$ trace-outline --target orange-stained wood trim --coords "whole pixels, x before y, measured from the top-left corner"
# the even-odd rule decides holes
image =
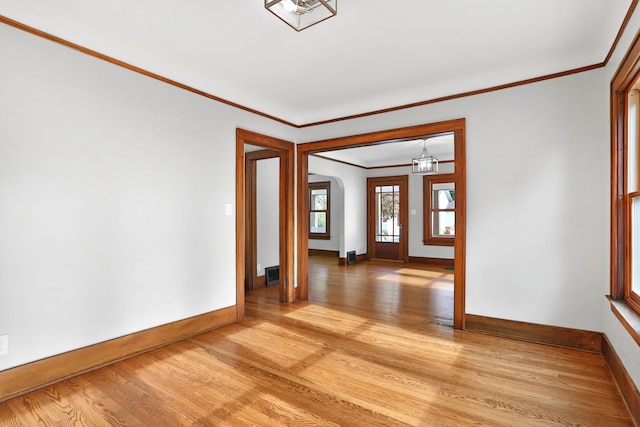
[[[466,176],[466,128],[464,124],[454,131],[454,167],[456,194],[456,211],[455,215],[456,231],[454,241],[454,327],[458,329],[465,329],[466,291]]]
[[[465,303],[466,253],[465,249],[466,241],[466,195],[465,118],[446,121],[368,133],[300,144],[296,146],[298,166],[298,193],[297,216],[299,220],[298,243],[298,288],[302,299],[308,299],[303,295],[308,295],[308,247],[306,238],[300,235],[300,228],[306,232],[308,224],[301,224],[308,216],[308,207],[305,194],[300,193],[308,183],[308,156],[323,151],[361,146],[367,146],[453,132],[454,138],[456,185],[456,221],[454,287],[454,326],[458,329],[465,329]]]
[[[344,148],[351,148],[403,141],[453,132],[464,128],[464,119],[457,119],[453,120],[445,121],[435,123],[418,125],[414,126],[373,132],[304,143],[297,144],[297,151],[307,153],[311,155],[323,151],[329,151]]]
[[[307,191],[308,185],[308,155],[301,155],[298,151],[297,156],[297,278],[296,299],[304,301],[308,300],[308,242],[309,217],[308,206],[308,195]]]
[[[257,279],[257,242],[257,193],[256,189],[257,185],[257,167],[256,160],[252,160],[246,152],[245,157],[245,212],[244,216],[245,220],[245,256],[244,260],[245,268],[245,273],[244,277],[245,283],[245,291],[250,291],[254,290]]]
[[[423,245],[428,246],[454,246],[455,241],[455,237],[438,237],[432,236],[433,208],[433,194],[432,185],[435,183],[455,183],[455,173],[449,173],[445,174],[423,175],[423,181]]]
[[[337,258],[339,257],[339,251],[331,250],[312,249],[308,249],[308,252],[309,256],[319,256]]]
[[[227,105],[236,108],[294,127],[298,127],[297,125],[282,119],[236,103],[213,95],[182,83],[176,81],[151,72],[116,59],[50,34],[26,25],[6,17],[0,15],[0,22],[4,23],[15,28],[25,31],[34,35],[63,45],[88,55],[124,68],[182,89],[207,98]]]
[[[237,316],[238,320],[244,319],[245,307],[245,297],[246,251],[246,224],[245,217],[247,207],[245,201],[246,187],[245,178],[246,174],[245,169],[245,154],[244,139],[239,129],[236,132],[236,174],[235,178],[236,186],[236,216],[235,220],[236,232],[236,300]]]
[[[602,353],[602,333],[554,326],[543,325],[517,321],[493,318],[489,317],[467,314],[466,317],[466,326],[468,331],[488,333],[494,335],[515,339],[551,345],[574,348],[598,353]]]
[[[244,318],[244,310],[246,238],[245,203],[245,187],[245,158],[244,145],[248,144],[276,151],[280,157],[279,187],[280,245],[280,255],[279,259],[280,271],[280,282],[279,286],[281,302],[288,303],[295,300],[294,281],[294,235],[295,231],[294,216],[294,173],[295,147],[293,143],[242,129],[236,129],[236,288],[237,302],[239,309],[239,318]],[[274,153],[264,152],[270,155]]]
[[[226,308],[142,331],[44,359],[6,370],[0,372],[0,402],[11,398],[60,381],[165,345],[174,342],[235,322],[237,310],[235,306]]]
[[[640,344],[640,316],[623,300],[616,300],[609,296],[610,306],[611,310],[639,346]]]
[[[640,426],[640,394],[637,387],[633,381],[607,337],[603,333],[602,342],[602,353],[605,360],[614,380],[617,384],[630,415],[636,426]]]
[[[632,0],[632,1],[618,32],[611,47],[608,52],[608,53],[603,62],[603,65],[606,66],[613,54],[624,32],[627,27],[630,20],[638,4],[638,0]]]
[[[619,66],[611,82],[611,202],[611,237],[610,264],[611,296],[615,299],[621,299],[625,297],[625,284],[629,275],[632,260],[631,256],[630,245],[624,245],[630,226],[628,221],[627,208],[628,198],[626,194],[628,190],[627,176],[626,131],[628,121],[627,112],[627,97],[629,91],[640,74],[640,31],[635,37]]]
[[[310,205],[309,209],[311,212],[311,191],[315,189],[322,189],[326,190],[327,196],[327,205],[324,211],[326,217],[325,232],[323,233],[311,233],[310,228],[308,228],[308,239],[327,240],[331,240],[331,219],[330,221],[331,213],[331,181],[317,181],[308,183],[307,188],[307,199]],[[322,210],[318,211],[322,213]],[[317,210],[314,212],[318,212]]]

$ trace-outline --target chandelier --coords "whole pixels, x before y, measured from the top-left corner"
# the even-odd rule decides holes
[[[429,156],[427,151],[426,144],[426,139],[423,139],[423,149],[420,157],[414,158],[412,160],[412,172],[415,174],[438,174],[438,159],[432,156]]]
[[[274,14],[279,18],[297,31],[300,31],[329,18],[337,15],[337,0],[265,0],[265,8]]]

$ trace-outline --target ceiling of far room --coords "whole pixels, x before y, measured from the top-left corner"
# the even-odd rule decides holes
[[[424,144],[423,139],[413,139],[406,141],[401,141],[369,145],[359,147],[320,152],[318,156],[332,159],[366,168],[370,168],[390,166],[410,165],[413,159],[421,156]],[[445,161],[449,161],[454,159],[454,135],[451,133],[442,135],[430,137],[426,140],[426,146],[428,155],[436,157],[440,162]]]
[[[139,0],[135,1],[57,0],[0,0],[0,15],[11,20],[219,98],[297,125],[307,124],[396,107],[517,82],[603,63],[607,56],[634,0],[408,0],[400,1],[366,0],[338,0],[338,15],[298,33],[264,8],[264,0]]]

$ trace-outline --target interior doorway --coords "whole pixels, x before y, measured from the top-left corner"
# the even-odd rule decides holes
[[[454,134],[454,161],[453,161],[456,198],[455,220],[456,228],[454,239],[454,289],[453,324],[456,329],[465,329],[465,288],[466,266],[466,172],[465,143],[465,119],[448,121],[350,136],[301,144],[297,144],[297,209],[298,213],[297,236],[297,260],[298,274],[296,297],[303,300],[308,299],[309,292],[308,261],[308,243],[306,232],[309,226],[309,213],[305,194],[308,188],[309,156],[328,151],[406,141],[413,139],[423,139],[445,134]]]
[[[278,255],[280,251],[279,227],[280,225],[279,204],[275,203],[279,198],[279,165],[282,155],[280,151],[263,148],[245,144],[245,286],[245,292],[254,291],[267,285],[266,269],[270,267],[279,268]]]
[[[246,219],[247,207],[246,167],[245,145],[257,146],[276,153],[280,160],[278,178],[279,194],[278,198],[279,214],[279,286],[279,298],[282,303],[290,303],[295,299],[293,282],[294,272],[294,194],[294,155],[295,145],[290,142],[270,137],[241,129],[236,129],[236,297],[237,319],[244,319],[246,275],[252,274],[252,270],[247,268],[247,262],[254,262],[246,259],[248,249],[247,238],[247,228],[251,221]]]

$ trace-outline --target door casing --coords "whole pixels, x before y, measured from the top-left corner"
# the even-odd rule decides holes
[[[280,253],[279,257],[280,273],[279,297],[281,302],[290,304],[294,299],[294,240],[295,233],[294,224],[294,179],[295,145],[290,142],[238,128],[236,132],[236,300],[237,320],[244,319],[245,304],[246,244],[246,223],[245,214],[246,210],[245,155],[245,144],[258,146],[277,151],[280,156],[279,179],[279,217]]]
[[[465,291],[466,269],[466,132],[465,118],[452,120],[336,138],[300,144],[296,145],[297,157],[297,251],[297,286],[295,295],[297,299],[308,300],[308,242],[307,238],[308,222],[308,205],[306,195],[306,191],[308,184],[308,159],[309,155],[325,151],[393,142],[446,133],[454,133],[454,160],[456,195],[456,231],[454,249],[454,325],[455,329],[465,329]]]

